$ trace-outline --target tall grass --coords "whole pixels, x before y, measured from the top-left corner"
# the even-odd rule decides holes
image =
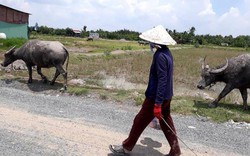
[[[110,55],[90,56],[86,56],[82,54],[72,54],[70,62],[71,62],[69,71],[73,71],[72,76],[74,77],[78,76],[94,78],[98,78],[98,73],[104,71],[108,75],[117,77],[121,76],[125,77],[127,81],[134,83],[139,83],[146,84],[148,80],[148,76],[150,65],[152,60],[152,56],[149,52],[145,51],[146,52],[137,52],[126,54],[116,55],[108,54]],[[207,56],[206,62],[212,67],[215,67],[225,62],[225,59],[244,53],[241,51],[213,50],[206,48],[199,49],[195,48],[189,48],[187,49],[172,50],[174,58],[174,80],[176,84],[185,84],[191,87],[196,87],[197,82],[200,78],[201,66],[200,60],[202,60],[204,56]]]
[[[117,77],[123,76],[128,81],[134,83],[147,83],[148,78],[148,74],[150,63],[152,58],[151,54],[147,53],[136,53],[136,51],[133,55],[129,54],[116,55],[112,55],[106,56],[108,55],[95,56],[87,57],[89,56],[77,55],[73,54],[71,57],[71,63],[69,71],[73,71],[75,72],[71,73],[73,77],[76,77],[76,75],[84,77],[91,78],[103,78],[101,77],[100,77],[100,73],[105,72],[106,75]],[[79,70],[72,70],[76,68]]]

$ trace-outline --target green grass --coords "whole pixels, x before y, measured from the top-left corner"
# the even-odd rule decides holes
[[[12,38],[10,39],[0,39],[0,50],[5,51],[14,46],[19,47],[24,44],[27,40],[22,38]]]
[[[74,95],[79,95],[77,96],[82,95],[86,95],[90,92],[89,89],[82,87],[81,87],[72,86],[68,88],[67,92]]]
[[[219,103],[218,107],[213,109],[207,107],[209,102],[205,101],[196,101],[194,104],[194,105],[197,109],[197,113],[201,115],[202,116],[206,116],[210,117],[214,120],[220,122],[222,122],[227,121],[231,119],[235,121],[243,121],[250,122],[250,112],[248,111],[243,111],[243,109],[242,105],[237,105],[229,103]]]
[[[196,99],[192,97],[174,97],[174,98],[171,104],[171,108],[172,112],[185,115],[194,115],[198,117],[201,116],[201,117],[205,117],[214,121],[219,122],[223,122],[231,120],[231,119],[237,122],[244,121],[250,123],[250,111],[243,111],[243,106],[241,105],[237,105],[229,103],[226,103],[220,102],[217,108],[209,108],[208,105],[211,101],[202,100],[200,99]]]
[[[143,103],[145,99],[145,95],[144,94],[140,94],[140,95],[134,97],[135,103],[137,106],[142,105],[142,103]]]

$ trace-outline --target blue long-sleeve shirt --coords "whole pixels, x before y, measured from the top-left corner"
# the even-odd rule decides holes
[[[148,87],[147,88],[145,94],[146,97],[155,100],[155,103],[160,104],[162,104],[164,100],[168,100],[172,98],[173,94],[173,58],[171,53],[169,49],[165,46],[161,47],[163,48],[158,48],[154,55],[150,70]]]

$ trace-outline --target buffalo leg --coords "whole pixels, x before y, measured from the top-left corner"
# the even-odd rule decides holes
[[[62,90],[66,90],[67,88],[67,72],[63,69],[62,65],[57,65],[56,68],[56,72],[54,77],[51,83],[54,83],[56,79],[59,75],[59,74],[63,74],[62,75],[64,78],[64,88],[60,89]]]
[[[29,76],[28,83],[32,83],[33,79],[32,81],[32,66],[27,65],[28,73],[29,71]]]
[[[247,89],[240,89],[240,92],[242,96],[243,102],[243,109],[246,110],[248,109],[247,102],[248,94],[247,93]]]
[[[213,108],[217,107],[219,101],[223,98],[230,92],[235,88],[230,85],[226,85],[222,91],[217,98],[218,99],[215,99],[211,104],[210,102],[209,107]]]
[[[54,85],[55,81],[60,74],[60,73],[56,68],[56,71],[54,77],[50,83],[52,85]]]
[[[47,79],[46,76],[43,75],[41,71],[41,67],[37,67],[37,72],[41,77],[44,83],[47,83]]]

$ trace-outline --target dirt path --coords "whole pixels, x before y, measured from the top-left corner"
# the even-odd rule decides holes
[[[58,154],[63,155],[104,155],[111,155],[107,147],[111,143],[119,143],[121,139],[126,137],[126,135],[122,133],[116,132],[111,130],[107,127],[89,123],[76,119],[72,120],[60,118],[32,114],[24,110],[16,110],[0,107],[0,117],[1,129],[5,129],[10,132],[14,133],[18,133],[24,136],[33,143],[39,145],[52,151],[57,151]],[[135,149],[131,154],[133,156],[141,155],[145,155],[152,156],[163,155],[160,153],[166,153],[168,149],[166,149],[167,145],[154,141],[149,138],[143,138],[139,143]],[[222,155],[229,156],[234,154],[227,153],[213,149],[205,148],[200,145],[196,145],[196,148],[200,147],[198,151],[196,150],[197,155],[203,156]],[[62,146],[58,142],[53,142],[54,139],[58,139],[63,141],[64,147],[66,151],[63,151],[59,148]],[[195,155],[187,149],[183,150],[183,155],[188,156]],[[12,142],[13,146],[16,142]]]
[[[64,156],[83,156],[104,155],[112,156],[108,148],[108,144],[120,144],[128,135],[133,119],[139,108],[131,105],[122,105],[114,101],[104,101],[92,96],[80,97],[70,96],[58,93],[48,94],[47,90],[43,91],[39,90],[32,91],[27,88],[26,84],[21,84],[15,81],[9,82],[0,81],[0,155],[7,156],[24,156],[31,155],[44,156],[42,155],[51,156],[57,155]],[[245,128],[235,128],[206,121],[200,121],[193,117],[173,115],[179,135],[189,147],[193,149],[198,156],[240,156],[249,154],[249,129]],[[169,152],[169,146],[162,132],[148,127],[141,136],[130,156],[161,156]],[[194,154],[181,143],[183,156],[194,156]]]
[[[60,150],[58,143],[55,143],[48,141],[51,140],[46,138],[59,138],[64,141],[67,146],[68,153],[74,153],[77,155],[86,155],[86,153],[97,155],[101,155],[109,153],[107,146],[110,142],[117,142],[119,137],[117,137],[123,135],[121,134],[107,131],[103,128],[99,126],[86,123],[79,121],[74,121],[60,118],[50,117],[46,117],[39,115],[35,115],[24,111],[7,109],[8,108],[0,108],[0,117],[5,120],[1,121],[1,127],[8,130],[13,132],[22,134],[31,138],[33,143],[38,144],[51,149],[55,149]]]

